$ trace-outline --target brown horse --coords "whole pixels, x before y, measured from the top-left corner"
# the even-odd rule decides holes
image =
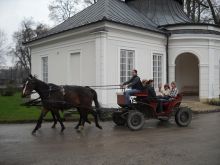
[[[67,86],[69,85],[62,86],[58,86],[54,84],[48,84],[44,82],[39,80],[31,75],[27,78],[27,79],[23,87],[22,93],[22,97],[25,97],[31,94],[34,90],[38,93],[41,99],[43,108],[42,110],[36,126],[32,132],[33,133],[35,133],[41,126],[42,121],[43,119],[49,111],[51,111],[54,121],[55,122],[53,126],[56,124],[56,120],[58,120],[62,128],[61,127],[61,131],[62,133],[65,128],[65,126],[64,126],[61,118],[59,112],[59,110],[64,110],[72,108],[77,108],[78,112],[79,112],[80,116],[79,122],[75,128],[77,129],[81,125],[83,126],[85,122],[86,122],[90,123],[87,117],[90,112],[94,117],[96,126],[101,129],[103,128],[98,124],[99,105],[96,91],[88,87],[76,86]],[[96,109],[95,111],[92,107],[92,103],[94,100]]]

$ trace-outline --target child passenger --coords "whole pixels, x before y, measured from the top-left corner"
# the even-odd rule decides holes
[[[161,92],[163,95],[164,96],[169,96],[170,94],[170,88],[169,84],[165,84],[164,87],[165,88],[161,90]]]

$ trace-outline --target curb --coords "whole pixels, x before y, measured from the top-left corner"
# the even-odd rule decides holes
[[[200,111],[196,111],[192,110],[193,113],[196,114],[202,114],[213,113],[220,112],[220,109],[215,109],[213,110],[208,110]]]
[[[7,121],[0,121],[0,124],[24,124],[31,123],[35,123],[37,122],[37,118],[36,120],[23,120]],[[202,114],[215,113],[220,112],[220,109],[213,109],[215,110],[210,110],[198,111],[192,110],[193,114]],[[69,117],[65,118],[62,120],[65,122],[78,122],[78,119],[74,118],[67,118]],[[44,119],[43,122],[53,122],[53,120],[51,119]],[[109,118],[107,118],[103,121],[101,122],[110,121],[113,119]],[[93,117],[92,119],[91,117],[90,121],[94,121]]]
[[[22,124],[35,123],[37,122],[37,118],[36,120],[22,120],[8,121],[0,121],[0,124]],[[63,122],[78,122],[79,120],[75,118],[67,118],[63,119]],[[51,119],[47,119],[43,120],[43,122],[53,122],[53,120]],[[112,120],[111,118],[107,118],[103,121],[100,122],[110,121]],[[92,118],[88,120],[93,121],[95,120]]]

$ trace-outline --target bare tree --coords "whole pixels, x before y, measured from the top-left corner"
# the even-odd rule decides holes
[[[78,10],[77,6],[78,4],[78,0],[53,0],[49,6],[48,7],[50,12],[49,16],[51,19],[52,20],[56,22],[56,23],[60,23],[66,20],[74,15]]]
[[[218,2],[214,1],[212,2],[211,0],[207,0],[208,5],[209,5],[213,20],[215,24],[220,24],[220,21],[218,17],[217,18],[217,13],[216,8],[218,7],[218,9],[220,5],[218,6],[217,3]]]
[[[5,47],[6,37],[5,33],[1,30],[0,31],[0,65],[4,64],[5,62],[5,57],[4,59],[5,55]]]
[[[31,19],[25,19],[27,20],[23,20],[21,24],[21,30],[18,31],[14,33],[13,38],[15,43],[15,47],[13,48],[11,48],[10,54],[17,59],[16,60],[16,65],[17,67],[21,67],[27,71],[25,72],[30,72],[31,64],[31,55],[28,48],[22,44],[25,42],[27,42],[32,40],[36,37],[40,36],[42,34],[46,31],[47,31],[47,26],[42,24],[38,24],[36,27],[35,24]]]
[[[47,25],[41,23],[37,24],[37,25],[35,29],[35,33],[37,37],[41,36],[42,35],[48,31],[49,27]]]
[[[220,11],[220,0],[185,0],[185,9],[187,14],[191,19],[193,22],[197,23],[211,23],[220,24],[220,19],[219,15]]]
[[[84,0],[84,1],[87,5],[91,5],[97,2],[99,0]]]

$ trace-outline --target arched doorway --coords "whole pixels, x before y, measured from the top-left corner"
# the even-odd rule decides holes
[[[175,65],[175,80],[177,84],[177,86],[180,92],[185,96],[199,96],[199,59],[194,54],[188,53],[183,53],[176,58]]]

